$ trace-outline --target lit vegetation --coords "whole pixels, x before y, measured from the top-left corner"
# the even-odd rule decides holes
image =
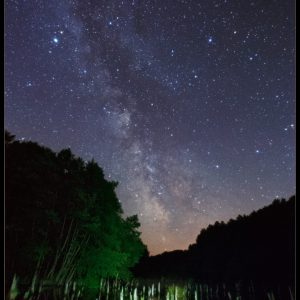
[[[70,150],[66,149],[56,153],[35,143],[14,141],[14,137],[6,131],[5,152],[5,204],[6,279],[6,289],[10,286],[15,275],[20,288],[33,293],[48,286],[72,286],[76,281],[77,286],[93,288],[98,288],[100,279],[106,278],[131,279],[130,268],[135,265],[141,256],[147,253],[147,249],[141,241],[138,229],[140,225],[136,215],[124,218],[121,205],[115,193],[117,183],[105,180],[102,169],[93,161],[85,162],[81,159],[74,156]]]

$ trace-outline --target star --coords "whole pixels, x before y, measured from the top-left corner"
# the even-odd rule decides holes
[[[246,214],[272,202],[272,195],[292,195],[295,190],[295,69],[295,23],[290,1],[278,0],[270,11],[268,1],[258,1],[245,5],[233,5],[227,0],[212,3],[208,1],[90,1],[78,5],[77,1],[51,0],[29,10],[25,1],[6,1],[9,18],[5,21],[5,40],[6,46],[4,87],[5,91],[5,127],[18,137],[29,138],[54,150],[70,147],[74,155],[87,162],[92,159],[100,165],[106,178],[119,183],[116,192],[125,214],[139,216],[141,237],[152,255],[167,250],[184,249],[194,242],[201,229],[216,221],[229,220],[241,212]],[[167,237],[164,245],[156,241],[162,236]],[[262,199],[259,185],[267,189]],[[187,234],[179,235],[176,229]]]
[[[59,43],[59,39],[56,37],[54,37],[53,40],[54,43],[57,44]]]

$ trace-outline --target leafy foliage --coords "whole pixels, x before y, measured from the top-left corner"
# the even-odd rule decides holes
[[[88,285],[97,286],[100,278],[106,277],[130,278],[130,269],[146,251],[146,247],[142,242],[138,230],[139,224],[137,216],[123,218],[121,205],[116,195],[115,190],[117,183],[107,181],[102,170],[95,161],[85,162],[80,158],[75,157],[69,148],[56,153],[35,143],[14,141],[14,137],[6,131],[5,136],[5,197],[6,267],[7,279],[10,283],[14,274],[18,275],[24,283],[29,283],[34,275],[42,279],[58,284],[72,280],[77,280]]]

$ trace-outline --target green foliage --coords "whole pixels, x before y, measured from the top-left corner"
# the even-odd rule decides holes
[[[107,277],[130,278],[130,269],[144,253],[146,248],[142,242],[138,231],[139,223],[137,216],[128,217],[124,219],[122,215],[122,208],[115,192],[117,182],[110,182],[105,179],[102,170],[94,160],[84,163],[82,159],[75,157],[69,148],[56,153],[35,143],[14,141],[14,137],[6,131],[5,136],[5,179],[6,187],[5,191],[6,215],[6,267],[7,273],[12,274],[16,273],[25,282],[31,280],[35,271],[42,278],[59,283],[71,278],[93,287],[98,286],[100,278]],[[12,279],[12,275],[7,277]]]
[[[187,299],[187,290],[185,286],[172,285],[167,288],[167,298],[170,299],[183,300]]]

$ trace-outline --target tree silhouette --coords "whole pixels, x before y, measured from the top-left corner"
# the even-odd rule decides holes
[[[107,181],[104,177],[103,171],[95,161],[85,162],[80,158],[74,156],[70,149],[65,149],[57,153],[36,143],[15,141],[13,135],[5,131],[5,212],[6,284],[9,286],[15,273],[20,279],[21,284],[28,285],[42,280],[51,284],[59,285],[76,280],[87,286],[94,287],[99,285],[99,278],[115,277],[128,279],[131,275],[130,269],[146,251],[146,247],[141,241],[138,230],[139,224],[137,216],[123,218],[121,205],[114,191],[118,183]]]
[[[218,222],[202,230],[196,239],[196,243],[190,245],[188,250],[167,252],[159,255],[143,259],[134,269],[136,276],[145,277],[171,277],[181,279],[193,278],[202,282],[232,282],[241,281],[263,283],[282,283],[292,286],[294,285],[295,263],[295,195],[287,201],[283,199],[277,199],[270,205],[252,213],[248,216],[239,216],[234,220],[229,220],[228,223]]]
[[[15,139],[15,135],[13,135],[9,132],[6,130],[5,131],[5,144],[7,144],[12,143]]]

